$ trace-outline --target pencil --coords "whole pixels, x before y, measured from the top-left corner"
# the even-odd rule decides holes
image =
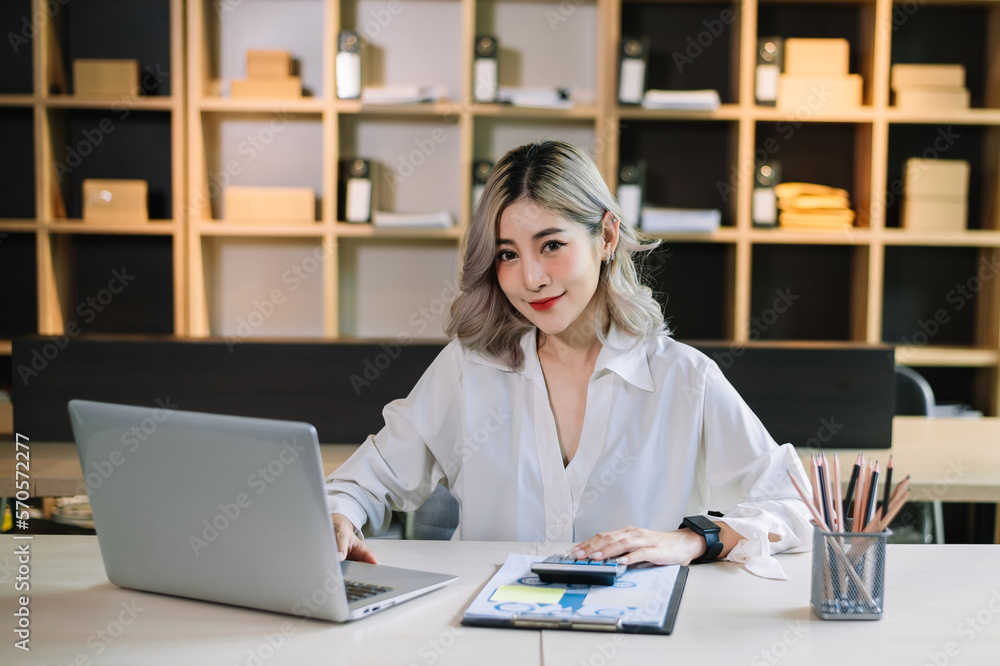
[[[859,453],[853,468],[849,481],[849,483],[842,509],[845,520],[848,513],[860,471],[863,454]]]
[[[862,458],[862,462],[856,489],[856,498],[854,502],[853,517],[853,531],[861,531],[861,516],[863,509],[864,500],[866,496],[866,482],[868,475],[868,460]]]
[[[835,528],[838,531],[844,531],[846,528],[842,506],[842,493],[840,479],[839,462],[837,454],[834,452],[834,468],[833,466],[835,505],[837,512],[836,520],[837,524]]]
[[[865,511],[862,528],[866,527],[872,519],[876,501],[876,496],[879,473],[879,464],[876,460],[874,469],[871,474]]]
[[[816,454],[811,454],[810,477],[813,495],[812,496],[812,503],[815,508],[819,510],[820,509],[819,500],[818,466],[816,458]]]
[[[887,514],[890,500],[893,465],[892,455],[890,453],[889,461],[888,461],[884,485],[882,507],[883,515]]]
[[[827,490],[825,471],[822,464],[818,464],[818,470],[819,486],[822,512],[825,518],[825,523],[828,527],[832,525],[831,520],[829,501],[829,496]]]

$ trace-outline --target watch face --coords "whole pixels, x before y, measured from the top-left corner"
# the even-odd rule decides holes
[[[697,515],[699,516],[690,516],[685,518],[685,521],[703,532],[710,533],[720,532],[720,527],[714,523],[711,519],[705,516]]]

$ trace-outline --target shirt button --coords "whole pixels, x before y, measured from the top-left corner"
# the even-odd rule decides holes
[[[565,526],[565,521],[562,519],[558,519],[556,523],[556,526],[561,529]]]

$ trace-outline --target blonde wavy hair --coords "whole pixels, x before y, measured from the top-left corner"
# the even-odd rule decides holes
[[[497,241],[501,216],[508,206],[519,201],[533,202],[566,219],[583,225],[596,244],[603,235],[603,218],[607,210],[619,220],[619,239],[613,260],[601,264],[595,325],[599,340],[605,345],[609,323],[636,337],[642,338],[666,329],[662,310],[649,287],[642,283],[640,272],[642,259],[661,242],[641,236],[631,220],[625,220],[621,209],[593,161],[577,147],[564,142],[547,140],[525,144],[506,153],[494,167],[474,212],[462,244],[463,264],[459,281],[460,294],[452,304],[445,331],[449,338],[457,336],[467,348],[494,358],[515,370],[523,367],[524,357],[519,340],[533,326],[511,303],[500,287],[496,272]]]

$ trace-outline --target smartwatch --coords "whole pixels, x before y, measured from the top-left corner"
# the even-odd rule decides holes
[[[719,537],[721,528],[708,517],[703,515],[685,517],[678,529],[686,527],[704,538],[707,546],[705,554],[691,562],[697,564],[715,561],[723,550],[723,544]]]

